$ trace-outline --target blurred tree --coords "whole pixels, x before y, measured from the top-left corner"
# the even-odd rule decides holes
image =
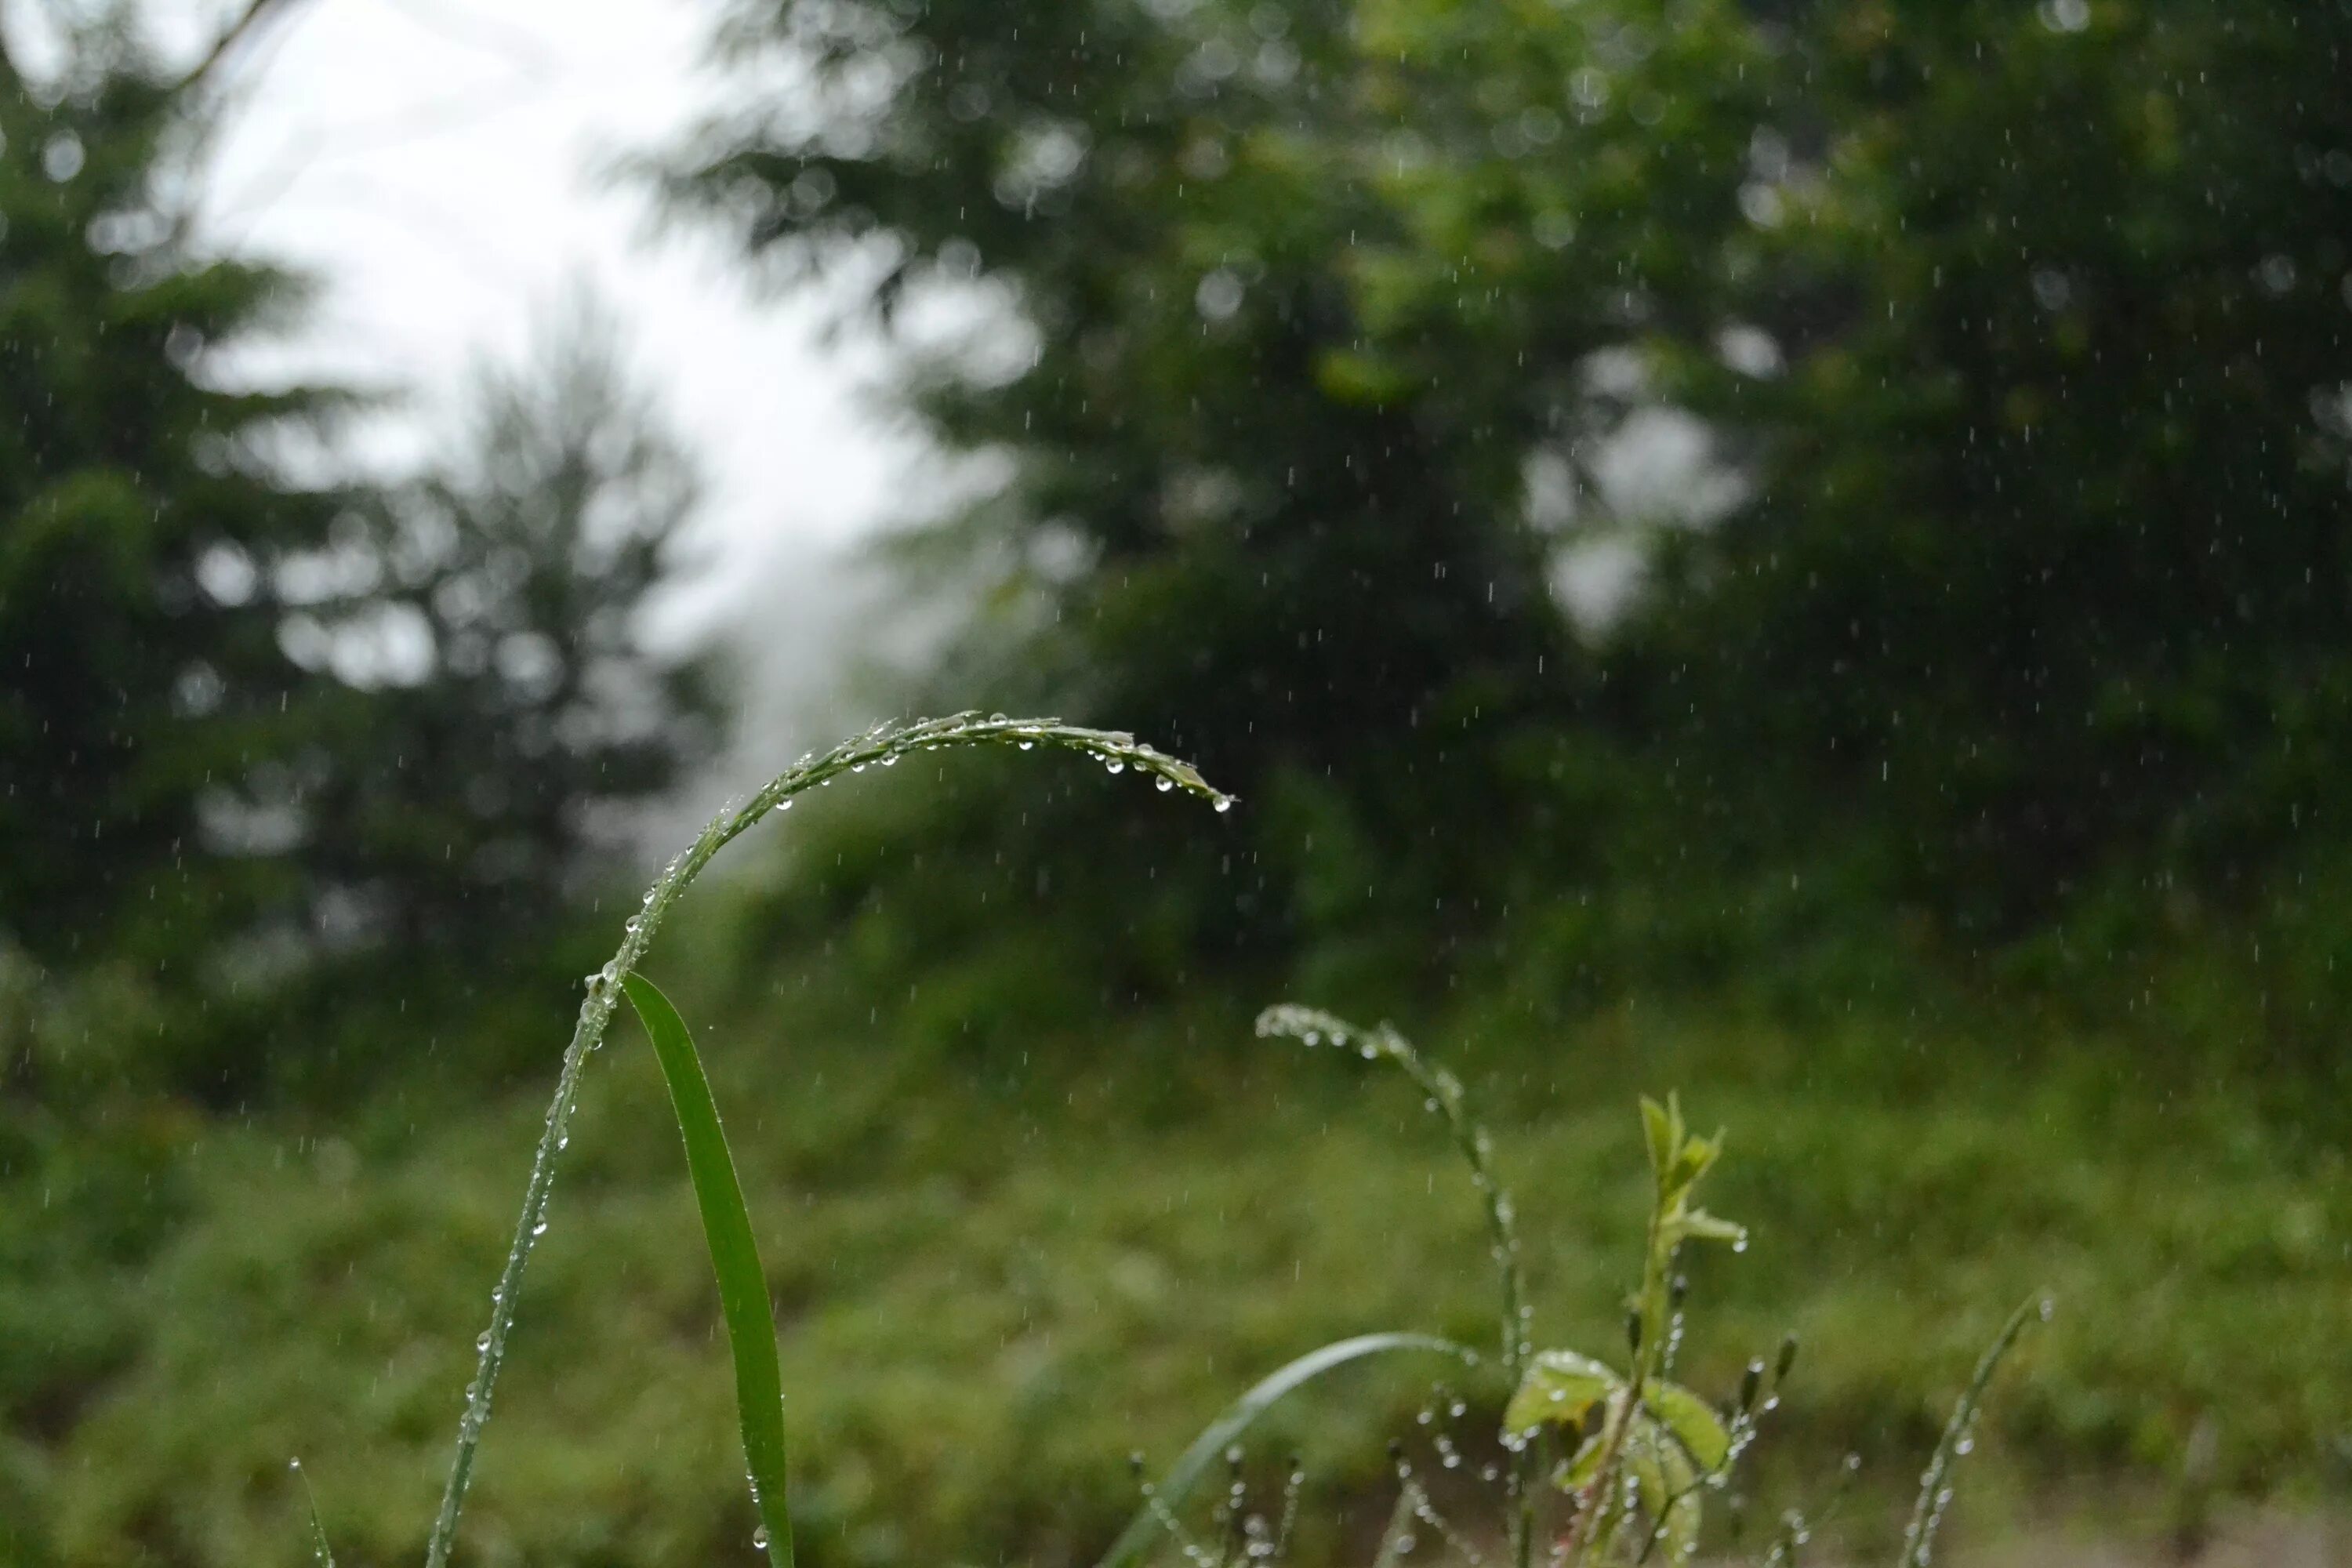
[[[202,372],[208,355],[284,325],[299,302],[296,280],[257,263],[189,258],[169,194],[174,152],[186,140],[176,85],[145,64],[119,20],[68,35],[68,62],[58,80],[33,84],[0,57],[0,829],[12,847],[0,869],[0,904],[10,940],[49,960],[69,960],[103,943],[137,941],[181,950],[224,916],[234,921],[278,890],[268,859],[208,856],[206,823],[331,694],[305,685],[278,647],[273,562],[289,548],[324,536],[347,498],[285,479],[268,447],[287,426],[317,427],[346,401],[320,388],[227,389]]]
[[[1260,805],[1222,881],[1182,847],[1195,827],[1127,829],[1080,794],[1020,801],[1027,842],[1083,905],[1177,904],[1180,953],[1240,900],[1254,933],[1333,935],[1377,918],[1425,962],[1503,905],[1613,889],[1620,924],[1769,922],[1794,902],[1757,893],[1811,866],[1882,939],[1895,900],[1972,945],[2032,931],[2093,885],[2218,892],[2283,862],[2331,821],[2328,786],[2349,744],[2346,221],[2352,212],[2352,102],[2335,88],[2352,40],[2352,6],[2060,0],[1845,5],[1627,0],[1462,5],[1437,0],[1159,0],[1046,6],[860,0],[740,0],[720,37],[746,92],[667,164],[672,192],[787,278],[853,258],[883,321],[942,290],[989,308],[987,341],[922,362],[908,393],[950,448],[1013,457],[1006,488],[899,541],[901,560],[981,577],[980,613],[932,676],[932,691],[997,706],[1035,702],[1134,723],[1188,749]],[[1008,849],[976,809],[961,842]],[[767,97],[782,60],[803,91]]]
[[[1608,694],[1554,595],[1554,520],[1527,504],[1529,458],[1594,404],[1582,366],[1648,331],[1628,268],[1657,268],[1656,295],[1706,271],[1740,179],[1748,93],[1735,74],[1753,49],[1736,9],[1717,4],[1455,6],[1402,4],[751,4],[736,6],[724,46],[751,83],[782,59],[803,70],[809,90],[715,119],[668,166],[673,192],[789,278],[854,256],[885,321],[913,299],[968,294],[988,312],[978,340],[929,356],[909,391],[950,448],[1014,456],[1004,489],[895,542],[902,563],[959,573],[979,613],[917,700],[1055,708],[1131,725],[1190,755],[1255,804],[1225,829],[1247,837],[1203,854],[1196,822],[1151,820],[1087,790],[976,806],[964,837],[1050,869],[1051,900],[1125,918],[1078,918],[1072,936],[1171,979],[1204,940],[1279,951],[1302,935],[1370,942],[1366,972],[1426,977],[1542,864],[1584,856],[1591,803],[1562,792],[1553,742]],[[1570,98],[1601,16],[1650,29],[1654,80],[1631,113]],[[1454,180],[1493,152],[1504,126],[1558,186],[1538,223],[1488,221],[1496,179]],[[1444,320],[1422,321],[1410,300],[1417,248],[1475,241],[1444,252]],[[1498,258],[1546,295],[1497,292],[1474,270]],[[1045,902],[979,859],[981,896]],[[1467,321],[1498,352],[1462,353]],[[1501,74],[1464,70],[1473,42]],[[1593,789],[1625,787],[1596,761]]]
[[[677,534],[694,508],[698,482],[688,456],[625,373],[614,322],[583,294],[542,326],[538,361],[519,372],[484,363],[459,414],[446,460],[363,501],[367,529],[290,564],[287,576],[363,585],[363,595],[330,592],[323,614],[294,611],[282,634],[298,662],[365,690],[324,747],[329,757],[373,759],[370,766],[333,765],[312,791],[313,867],[346,894],[345,916],[408,945],[467,955],[560,918],[627,839],[631,805],[660,794],[716,744],[715,696],[701,663],[655,657],[646,642],[645,603],[677,563]]]
[[[1943,910],[1972,942],[2006,940],[2053,918],[2079,890],[2112,883],[2144,911],[2206,898],[2236,905],[2315,839],[2346,837],[2335,783],[2352,756],[2352,5],[2044,2],[1822,9],[1791,38],[1789,58],[1814,86],[1754,147],[1745,200],[1755,261],[1735,290],[1738,313],[1765,329],[1786,372],[1754,376],[1683,358],[1677,389],[1753,453],[1754,500],[1694,546],[1648,616],[1660,661],[1713,652],[1718,750],[1785,758],[1808,797],[1874,822],[1901,894]]]
[[[320,478],[349,470],[330,444],[349,396],[313,385],[257,390],[222,362],[299,320],[299,281],[260,263],[196,253],[183,212],[214,100],[159,71],[119,13],[63,34],[63,68],[33,82],[0,49],[0,944],[64,971],[106,960],[173,985],[294,973],[318,954],[430,943],[478,959],[523,948],[563,921],[602,846],[596,807],[656,794],[706,747],[711,710],[694,672],[646,650],[638,613],[692,499],[685,459],[622,376],[607,335],[574,319],[543,380],[488,375],[459,457],[392,486]]]

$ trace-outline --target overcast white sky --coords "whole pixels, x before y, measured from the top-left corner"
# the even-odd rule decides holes
[[[710,0],[296,0],[234,64],[245,101],[219,146],[206,212],[214,243],[260,250],[316,270],[327,282],[320,310],[297,352],[307,366],[347,378],[416,388],[426,412],[459,383],[471,355],[522,353],[531,324],[577,279],[590,279],[625,322],[634,358],[704,460],[710,484],[705,521],[723,562],[715,586],[734,606],[790,580],[818,553],[906,503],[890,489],[912,452],[857,406],[857,389],[877,368],[872,347],[822,347],[816,302],[752,299],[710,243],[648,242],[644,197],[600,175],[614,154],[651,146],[710,100],[697,67]],[[206,37],[238,6],[223,0],[151,0],[160,34]]]

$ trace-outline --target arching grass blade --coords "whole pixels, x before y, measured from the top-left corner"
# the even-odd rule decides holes
[[[1475,1363],[1478,1353],[1453,1341],[1417,1332],[1391,1331],[1372,1333],[1336,1342],[1294,1360],[1253,1386],[1195,1438],[1155,1488],[1152,1504],[1139,1510],[1097,1564],[1097,1568],[1126,1568],[1140,1560],[1164,1525],[1160,1510],[1174,1509],[1234,1440],[1282,1398],[1325,1372],[1371,1355],[1403,1351],[1445,1353]]]
[[[662,992],[640,975],[624,975],[624,990],[648,1033],[671,1096],[717,1280],[733,1361],[741,1437],[771,1568],[791,1568],[793,1555],[786,1489],[787,1447],[782,1416],[782,1391],[772,1307],[740,1186],[707,1079],[687,1027]]]

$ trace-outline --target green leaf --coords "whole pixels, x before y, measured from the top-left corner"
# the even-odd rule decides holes
[[[1626,1445],[1627,1462],[1639,1489],[1642,1504],[1654,1527],[1662,1531],[1668,1549],[1668,1562],[1678,1563],[1686,1561],[1696,1548],[1702,1507],[1698,1490],[1698,1477],[1686,1456],[1656,1422],[1645,1420],[1636,1426]]]
[[[1746,1237],[1745,1226],[1714,1215],[1702,1209],[1694,1209],[1677,1216],[1668,1224],[1675,1240],[1692,1239],[1728,1242],[1737,1245]]]
[[[1713,1141],[1688,1136],[1681,1142],[1666,1180],[1666,1185],[1673,1193],[1687,1192],[1710,1168],[1720,1154],[1720,1136]]]
[[[634,973],[623,977],[625,993],[647,1031],[670,1092],[717,1280],[734,1365],[741,1438],[771,1568],[792,1568],[793,1551],[786,1489],[786,1449],[781,1375],[772,1308],[740,1186],[702,1066],[686,1026],[660,990]]]
[[[1651,1098],[1643,1096],[1640,1102],[1649,1158],[1654,1173],[1662,1179],[1669,1167],[1675,1150],[1669,1116],[1665,1108]]]
[[[1577,1491],[1591,1483],[1597,1472],[1607,1445],[1604,1434],[1595,1434],[1583,1441],[1561,1475],[1560,1489],[1565,1491]]]
[[[1573,1352],[1551,1351],[1539,1353],[1507,1408],[1505,1428],[1517,1434],[1547,1424],[1580,1423],[1591,1406],[1623,1386],[1623,1380],[1605,1363]]]
[[[1393,1331],[1367,1334],[1331,1343],[1292,1361],[1252,1387],[1196,1437],[1154,1489],[1152,1502],[1139,1510],[1097,1564],[1097,1568],[1128,1568],[1150,1550],[1171,1511],[1231,1445],[1271,1407],[1299,1386],[1328,1371],[1368,1356],[1402,1351],[1435,1352],[1475,1363],[1477,1353],[1454,1342],[1421,1333]]]
[[[1729,1436],[1723,1423],[1705,1399],[1685,1386],[1669,1383],[1654,1383],[1646,1392],[1644,1403],[1703,1471],[1713,1471],[1722,1467],[1729,1456]]]

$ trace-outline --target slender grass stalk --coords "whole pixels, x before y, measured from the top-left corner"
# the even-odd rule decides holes
[[[1438,1352],[1475,1364],[1479,1359],[1476,1352],[1449,1340],[1415,1332],[1391,1331],[1367,1334],[1330,1343],[1292,1361],[1254,1385],[1195,1438],[1150,1493],[1150,1501],[1135,1514],[1098,1563],[1096,1568],[1128,1568],[1140,1559],[1160,1531],[1166,1529],[1174,1509],[1226,1449],[1276,1404],[1307,1383],[1336,1368],[1370,1356],[1400,1352]]]
[[[1486,1211],[1498,1289],[1502,1362],[1509,1390],[1516,1391],[1525,1377],[1532,1352],[1529,1318],[1513,1201],[1493,1172],[1491,1138],[1469,1113],[1462,1083],[1446,1068],[1427,1062],[1402,1035],[1384,1023],[1370,1030],[1317,1009],[1285,1003],[1266,1009],[1256,1021],[1255,1031],[1262,1037],[1285,1037],[1312,1047],[1323,1044],[1355,1048],[1367,1059],[1386,1060],[1402,1070],[1424,1093],[1426,1104],[1442,1118],[1467,1165]],[[1528,1568],[1532,1557],[1536,1459],[1533,1444],[1525,1444],[1513,1452],[1510,1540],[1515,1568]]]
[[[1980,1405],[1993,1375],[2029,1321],[2048,1320],[2053,1307],[2048,1298],[2034,1298],[2019,1306],[1980,1357],[1947,1424],[1922,1479],[1921,1487],[1906,1534],[1897,1568],[1926,1568],[1932,1557],[1934,1540],[1953,1495],[1948,1479],[1957,1459],[1970,1449]]]
[[[587,981],[587,992],[565,1051],[534,1156],[512,1243],[492,1295],[489,1325],[478,1339],[478,1367],[467,1388],[453,1459],[427,1549],[427,1568],[446,1568],[510,1332],[523,1274],[545,1226],[555,1168],[566,1145],[585,1060],[601,1044],[626,980],[642,962],[661,922],[684,891],[725,846],[772,811],[841,774],[892,764],[909,755],[971,745],[1051,746],[1079,751],[1115,773],[1131,768],[1166,790],[1181,790],[1226,811],[1233,798],[1209,785],[1195,769],[1121,732],[1071,726],[1052,720],[967,714],[873,730],[798,763],[738,805],[720,811],[685,851],[669,862],[645,896],[641,910],[625,923],[623,942],[612,959]]]

